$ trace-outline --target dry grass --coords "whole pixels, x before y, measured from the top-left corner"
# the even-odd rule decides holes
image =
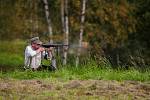
[[[20,100],[18,99],[27,100],[34,100],[32,99],[41,100],[47,100],[51,99],[56,100],[77,100],[75,99],[84,100],[104,100],[102,99],[109,100],[131,100],[135,99],[138,100],[149,99],[150,97],[150,84],[148,83],[143,83],[136,81],[124,81],[120,82],[116,81],[94,80],[73,80],[69,81],[55,80],[19,80],[1,79],[0,82],[0,99],[15,100]]]

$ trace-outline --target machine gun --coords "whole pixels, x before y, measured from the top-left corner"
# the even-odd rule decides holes
[[[43,44],[40,46],[46,48],[44,52],[44,54],[43,61],[44,59],[48,61],[50,65],[44,65],[42,60],[42,66],[50,70],[56,70],[57,68],[56,60],[54,52],[54,51],[48,49],[51,48],[57,49],[56,50],[58,53],[58,48],[62,47],[60,48],[65,47],[69,45],[61,44],[57,44],[45,43],[47,44]]]
[[[49,43],[45,44],[40,45],[45,48],[56,47],[62,47],[67,46],[69,45],[59,44],[52,44]]]

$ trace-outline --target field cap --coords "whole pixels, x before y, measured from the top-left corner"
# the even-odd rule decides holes
[[[42,43],[39,39],[39,37],[34,37],[30,39],[31,43],[37,44],[41,45]]]

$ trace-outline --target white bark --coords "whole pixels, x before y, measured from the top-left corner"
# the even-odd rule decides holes
[[[39,1],[35,2],[35,28],[37,33],[38,33],[38,27],[39,29],[38,20],[38,2]],[[37,34],[37,35],[38,35],[39,34]]]
[[[45,6],[45,12],[48,25],[48,29],[49,33],[50,42],[52,45],[53,41],[52,39],[53,31],[52,30],[51,19],[49,15],[49,11],[48,4],[47,0],[43,0],[43,1],[45,5],[44,8]],[[51,60],[52,64],[52,66],[56,68],[57,67],[56,60],[54,56],[55,54],[54,53],[54,49],[53,48],[49,48],[53,50],[49,51],[49,56]]]
[[[45,5],[44,8],[45,6],[45,12],[48,25],[49,36],[50,38],[50,43],[53,43],[52,36],[52,29],[51,20],[49,15],[49,11],[48,4],[47,0],[43,0],[43,1]]]
[[[64,2],[64,8],[62,3],[62,11],[65,11],[63,12],[65,13],[62,12],[62,18],[63,18],[65,19],[62,19],[62,25],[64,23],[63,27],[64,26],[63,32],[64,30],[65,35],[64,39],[64,43],[67,45],[69,44],[69,38],[68,40],[69,36],[69,30],[68,17],[68,0],[63,1],[63,0],[62,1],[63,4]],[[67,63],[67,58],[68,46],[66,46],[64,48],[64,54],[63,58],[64,56],[63,61],[63,65],[66,65]],[[64,17],[63,16],[64,14]]]
[[[79,42],[79,46],[77,54],[76,63],[76,68],[79,64],[79,58],[81,50],[83,37],[84,28],[85,14],[86,4],[86,0],[82,0],[82,4],[81,15],[80,30],[80,37]]]
[[[63,35],[65,32],[65,24],[64,11],[64,0],[61,0],[61,19],[62,29]]]
[[[33,31],[36,36],[38,36],[38,1],[37,0],[33,0],[33,15],[34,13],[33,21],[34,23],[33,26],[34,24]]]

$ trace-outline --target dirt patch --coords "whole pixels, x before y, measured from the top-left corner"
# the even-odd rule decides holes
[[[0,98],[5,99],[15,99],[13,98],[22,99],[30,99],[28,100],[36,99],[40,100],[58,99],[62,100],[79,99],[89,100],[90,99],[107,99],[114,100],[118,99],[125,100],[150,100],[150,84],[148,83],[143,83],[136,81],[124,81],[120,82],[116,81],[96,80],[73,80],[65,82],[64,82],[57,80],[32,80],[20,80],[0,79]]]

